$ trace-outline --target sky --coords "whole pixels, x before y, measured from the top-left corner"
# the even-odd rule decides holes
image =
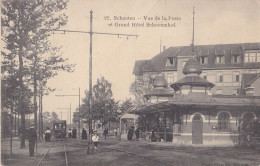
[[[260,42],[260,0],[186,0],[182,1],[174,0],[74,0],[70,0],[67,8],[64,12],[68,15],[68,20],[67,25],[61,29],[71,30],[90,31],[90,10],[93,10],[93,31],[97,32],[133,34],[139,35],[139,38],[129,37],[93,34],[93,86],[97,79],[103,76],[112,84],[113,97],[117,100],[122,101],[130,97],[134,99],[129,92],[129,87],[134,80],[133,69],[136,60],[143,60],[150,59],[160,53],[160,43],[167,48],[175,46],[183,46],[190,45],[192,40],[192,27],[193,7],[195,7],[195,24],[194,28],[195,32],[194,37],[195,45],[197,45]],[[79,96],[58,97],[55,95],[78,95],[80,90],[80,99],[84,98],[84,92],[89,86],[89,53],[90,41],[89,34],[75,33],[67,33],[63,34],[54,34],[51,38],[52,43],[58,46],[62,46],[62,55],[67,58],[69,63],[76,64],[75,71],[71,73],[60,72],[59,75],[49,80],[47,85],[57,90],[43,97],[43,111],[56,112],[61,116],[62,111],[62,119],[68,120],[68,112],[71,102],[72,112],[75,110],[79,103]],[[163,24],[167,23],[174,24],[174,27],[131,27],[132,23],[145,23]],[[136,20],[114,20],[114,16],[123,18],[130,17]],[[179,20],[162,20],[162,17],[170,18],[169,17],[179,18]],[[116,27],[115,24],[129,24],[129,27]],[[144,20],[145,16],[153,18],[153,20]],[[105,20],[105,16],[109,16],[110,20]],[[157,15],[160,20],[154,20]],[[108,25],[112,23],[112,27]]]

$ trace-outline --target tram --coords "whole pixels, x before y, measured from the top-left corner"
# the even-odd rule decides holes
[[[66,120],[60,120],[56,121],[53,121],[53,134],[55,138],[65,138],[66,136],[66,129],[67,125],[66,124]]]

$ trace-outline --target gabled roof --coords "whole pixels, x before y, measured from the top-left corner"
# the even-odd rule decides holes
[[[253,68],[257,67],[260,68],[260,65],[258,64],[251,63],[245,64],[244,63],[234,64],[231,63],[232,55],[240,55],[243,59],[244,55],[244,52],[248,50],[260,50],[260,43],[241,43],[239,44],[228,44],[206,45],[200,45],[194,46],[195,54],[199,56],[208,56],[208,63],[202,66],[203,69],[212,69],[235,68],[243,67],[248,68]],[[177,70],[177,66],[176,65],[170,66],[166,66],[166,62],[167,58],[172,57],[189,56],[193,55],[191,53],[191,47],[189,46],[179,46],[177,47],[171,47],[162,52],[151,59],[149,60],[140,60],[136,61],[135,66],[133,72],[133,74],[142,74],[142,73],[147,71],[156,72],[160,72],[166,70]],[[215,60],[217,55],[221,55],[225,56],[225,64],[215,64]],[[141,66],[146,66],[144,67]]]

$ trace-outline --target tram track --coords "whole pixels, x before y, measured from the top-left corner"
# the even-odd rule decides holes
[[[59,161],[59,163],[58,165],[64,166],[68,166],[67,152],[66,148],[66,143],[65,139],[56,139],[51,145],[41,158],[38,163],[37,166],[42,166],[57,165],[57,161]]]
[[[148,166],[152,165],[165,166],[173,166],[173,164],[163,161],[156,159],[153,157],[151,157],[143,155],[141,151],[140,152],[136,152],[137,149],[135,149],[135,152],[132,152],[128,150],[124,150],[122,146],[121,148],[119,147],[116,148],[112,147],[108,147],[112,145],[111,144],[103,142],[100,142],[99,145],[99,149],[97,153],[104,153],[113,151],[119,153],[123,153],[119,156],[137,165]],[[80,142],[69,140],[69,142],[75,146],[75,145],[78,146],[82,147],[87,146],[87,142]]]
[[[107,149],[111,151],[115,151],[123,153],[124,154],[120,156],[122,157],[129,160],[130,159],[131,159],[131,161],[139,164],[145,166],[155,165],[160,166],[175,166],[171,164],[164,161],[159,160],[152,157],[142,155],[142,154],[134,152],[130,152],[129,150],[124,150],[121,148],[115,148],[107,147],[103,147],[103,149]],[[133,157],[135,157],[135,161],[134,159]],[[130,158],[129,157],[130,155]],[[138,160],[139,159],[141,160]]]

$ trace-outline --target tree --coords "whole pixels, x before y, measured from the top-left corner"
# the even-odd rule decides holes
[[[2,2],[2,17],[1,21],[2,25],[2,35],[6,44],[5,51],[1,53],[10,65],[13,61],[17,62],[17,66],[15,68],[18,78],[20,92],[26,90],[26,84],[34,84],[34,106],[35,120],[37,123],[37,105],[36,101],[37,91],[37,81],[44,81],[56,75],[58,70],[64,70],[71,71],[72,66],[66,63],[67,59],[63,59],[58,53],[60,48],[53,46],[49,40],[52,30],[56,30],[61,26],[65,25],[67,21],[67,17],[63,12],[67,5],[68,1],[66,0],[11,0]],[[20,107],[22,130],[21,148],[25,148],[25,142],[24,138],[25,132],[25,116],[24,103],[22,97],[18,97],[18,104]]]
[[[104,77],[101,77],[101,79],[98,79],[97,82],[93,87],[93,115],[92,115],[94,120],[97,119],[101,121],[103,125],[108,123],[108,121],[113,119],[114,118],[113,116],[114,114],[117,110],[117,102],[111,97],[113,96],[111,88],[112,84],[106,80],[105,79]]]
[[[102,79],[98,79],[96,84],[93,87],[93,103],[92,116],[93,120],[101,120],[99,121],[103,124],[102,125],[106,124],[110,121],[114,121],[116,118],[118,114],[117,112],[118,102],[116,102],[113,98],[113,96],[111,88],[112,84],[109,82],[103,77],[100,78]],[[73,119],[74,122],[78,122],[80,116],[80,117],[85,119],[89,119],[89,109],[88,105],[89,97],[89,93],[87,90],[85,93],[86,97],[84,98],[82,103],[80,107],[81,114],[79,115],[79,111],[74,112]]]

